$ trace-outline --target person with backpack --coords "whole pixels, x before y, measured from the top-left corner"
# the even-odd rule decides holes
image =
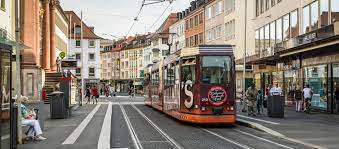
[[[308,113],[310,111],[312,96],[313,96],[313,92],[309,86],[308,83],[305,88],[304,88],[302,92],[304,99],[304,112]]]
[[[258,90],[257,99],[257,104],[256,102],[257,108],[257,114],[260,115],[264,113],[263,110],[263,96],[261,90]]]

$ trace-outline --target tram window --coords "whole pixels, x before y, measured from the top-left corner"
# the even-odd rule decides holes
[[[227,56],[204,56],[202,59],[202,81],[203,83],[212,84],[228,84],[229,82],[231,70],[231,58]]]
[[[174,72],[174,68],[173,67],[169,69],[168,70],[168,76],[167,74],[168,78],[167,77],[168,80],[168,85],[174,85],[174,80],[175,76]]]
[[[182,66],[182,78],[183,76],[182,81],[183,79],[185,83],[187,80],[191,80],[194,85],[195,81],[195,65],[184,65],[186,66]]]

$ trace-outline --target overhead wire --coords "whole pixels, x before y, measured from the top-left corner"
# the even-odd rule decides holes
[[[154,22],[147,30],[148,33],[154,26],[162,17],[171,5],[171,2],[164,10],[161,14]]]

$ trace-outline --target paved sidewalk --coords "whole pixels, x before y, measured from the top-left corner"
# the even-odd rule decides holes
[[[73,112],[71,117],[66,119],[50,119],[49,117],[43,122],[45,123],[44,136],[47,137],[47,140],[41,141],[29,141],[24,143],[26,144],[18,145],[18,149],[44,149],[49,148],[51,149],[56,148],[60,148],[60,149],[64,148],[66,149],[71,147],[66,145],[61,145],[62,143],[67,137],[80,123],[95,106],[96,105],[90,104],[89,105],[85,105]],[[84,148],[84,146],[82,145],[75,146],[79,148]],[[76,148],[73,145],[72,148]]]
[[[324,113],[316,112],[312,112],[308,114],[301,112],[295,112],[294,107],[285,107],[285,118],[271,118],[266,116],[266,114],[257,116],[249,116],[245,113],[241,112],[242,105],[238,104],[238,120],[244,122],[248,122],[247,126],[254,127],[258,129],[263,129],[268,128],[268,131],[262,130],[271,133],[277,133],[274,135],[282,135],[288,138],[292,139],[296,141],[301,141],[306,144],[313,145],[313,147],[319,146],[325,148],[339,148],[339,115],[333,115]],[[258,128],[258,126],[265,126],[262,128]],[[274,131],[270,131],[270,129]]]

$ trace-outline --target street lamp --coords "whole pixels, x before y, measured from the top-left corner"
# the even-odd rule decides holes
[[[167,45],[169,46],[168,53],[169,54],[170,54],[171,48],[173,44],[173,40],[175,35],[178,36],[178,34],[176,33],[157,33],[160,35],[171,35],[171,43],[168,42]]]
[[[246,85],[246,77],[245,79],[246,75],[246,63],[247,43],[246,44],[247,40],[247,0],[245,0],[245,18],[244,16],[245,21],[245,25],[244,34],[245,32],[244,38],[245,36],[244,45],[243,61],[243,92],[242,96],[243,100],[245,99]]]

